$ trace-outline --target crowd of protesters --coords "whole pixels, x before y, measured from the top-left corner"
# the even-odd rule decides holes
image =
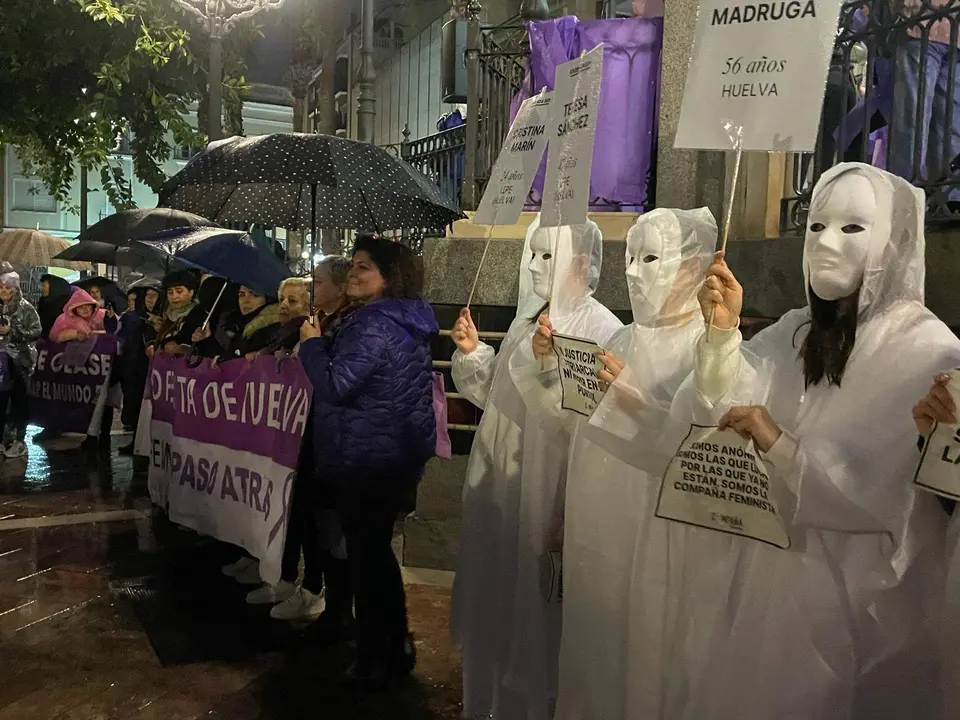
[[[56,275],[43,275],[37,309],[21,296],[18,275],[8,267],[0,276],[0,347],[10,356],[8,383],[0,379],[0,425],[9,418],[17,436],[4,447],[8,458],[26,455],[25,433],[29,415],[27,381],[37,359],[36,341],[42,336],[55,343],[83,342],[95,334],[116,334],[119,350],[106,386],[122,388],[123,402],[120,416],[124,430],[135,435],[152,357],[160,353],[185,357],[185,362],[250,362],[263,355],[298,357],[314,389],[312,407],[298,463],[280,582],[275,586],[261,582],[257,560],[238,548],[236,561],[222,568],[224,574],[250,587],[247,603],[273,606],[269,614],[278,620],[315,621],[317,630],[334,641],[357,641],[356,660],[343,679],[379,686],[412,671],[416,652],[409,632],[401,572],[391,544],[395,522],[435,450],[436,422],[432,401],[431,343],[439,331],[431,307],[423,298],[422,261],[402,244],[374,236],[359,236],[350,258],[324,257],[310,278],[288,278],[269,296],[217,277],[180,269],[155,282],[141,280],[123,296],[114,284],[101,278],[71,285]],[[82,441],[91,458],[110,462],[113,409],[104,412],[99,431]],[[134,455],[136,437],[115,449],[120,455]],[[45,430],[36,437],[40,441],[58,433]]]

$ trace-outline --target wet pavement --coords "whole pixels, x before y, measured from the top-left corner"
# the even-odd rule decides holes
[[[267,607],[250,607],[243,601],[247,589],[220,575],[219,566],[236,558],[227,547],[173,527],[152,515],[143,477],[134,474],[130,460],[113,454],[109,461],[89,463],[75,436],[38,444],[30,440],[28,459],[2,461],[0,476],[0,720],[85,720],[222,718],[236,720],[324,717],[335,719],[446,720],[460,717],[460,660],[448,636],[449,589],[424,584],[408,585],[408,603],[420,661],[413,678],[380,695],[364,695],[330,681],[349,661],[349,650],[326,647],[309,629],[269,619]],[[114,436],[115,447],[127,439]]]

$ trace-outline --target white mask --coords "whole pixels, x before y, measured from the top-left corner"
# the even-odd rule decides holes
[[[804,249],[805,263],[810,287],[816,295],[824,300],[833,301],[850,296],[858,289],[864,274],[877,207],[876,195],[872,185],[868,179],[856,173],[848,173],[839,177],[834,184],[825,191],[823,201],[809,211]]]
[[[660,316],[674,286],[681,263],[682,232],[678,222],[671,213],[654,211],[641,217],[628,233],[626,241],[625,272],[632,309],[634,322],[640,325],[652,325]]]
[[[533,279],[533,287],[535,294],[545,301],[549,301],[551,297],[551,290],[554,271],[557,233],[557,228],[542,228],[535,231],[530,241],[531,255],[528,266]]]

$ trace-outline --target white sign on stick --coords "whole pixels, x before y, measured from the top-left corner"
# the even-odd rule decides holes
[[[561,335],[553,333],[554,349],[559,359],[559,371],[562,394],[561,408],[590,417],[603,397],[603,393],[600,387],[597,373],[603,366],[597,356],[601,349],[599,345],[593,342]]]
[[[552,115],[552,132],[549,139],[547,168],[541,208],[541,227],[550,227],[585,224],[587,220],[590,178],[592,164],[598,107],[602,82],[603,44],[575,59],[558,66],[555,75],[554,107]]]
[[[720,431],[717,427],[691,426],[690,431],[671,462],[663,478],[656,516],[726,533],[748,537],[785,549],[790,548],[790,539],[774,498],[768,474],[752,447],[752,443],[731,430]]]
[[[539,167],[548,136],[553,92],[544,92],[523,102],[497,157],[490,179],[473,220],[477,225],[511,225],[517,221],[525,203],[535,175]]]
[[[754,3],[743,0],[700,0],[690,67],[688,72],[675,144],[679,148],[702,149],[734,149],[730,129],[742,128],[741,149],[763,151],[813,151],[818,133],[827,75],[837,32],[840,0],[793,0]]]
[[[942,496],[955,500],[960,500],[960,425],[936,423],[929,437],[925,440],[923,449],[914,480],[915,484],[919,487]],[[947,387],[956,404],[960,399],[960,371],[954,370],[949,373],[950,379]]]

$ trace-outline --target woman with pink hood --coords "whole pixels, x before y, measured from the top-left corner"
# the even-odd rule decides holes
[[[91,335],[104,333],[104,325],[105,309],[98,307],[97,301],[86,291],[82,289],[76,289],[66,303],[63,312],[56,320],[50,332],[49,336],[52,341],[60,343],[76,340],[85,340]]]

